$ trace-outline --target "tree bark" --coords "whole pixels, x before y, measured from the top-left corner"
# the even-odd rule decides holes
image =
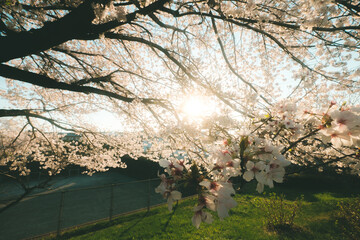
[[[89,31],[92,21],[95,17],[91,4],[94,1],[84,1],[84,2],[68,14],[56,21],[50,22],[46,22],[44,26],[38,29],[32,29],[28,31],[21,32],[2,37],[0,37],[0,62],[5,62],[16,58],[23,57],[46,50],[72,39],[76,38],[80,35],[82,35]]]

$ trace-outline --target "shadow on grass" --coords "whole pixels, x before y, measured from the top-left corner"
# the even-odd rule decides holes
[[[291,226],[286,224],[282,225],[279,225],[273,228],[269,229],[266,231],[272,234],[276,234],[280,240],[290,239],[294,239],[296,236],[296,239],[313,239],[314,237],[312,233],[301,227],[295,225]]]
[[[129,230],[130,230],[136,226],[146,217],[154,214],[155,213],[151,213],[147,211],[144,216],[140,218],[134,223],[121,232],[118,237],[121,239],[122,236],[125,236],[123,235],[129,232]]]
[[[174,207],[172,212],[171,212],[170,216],[164,226],[162,230],[164,232],[166,232],[167,228],[173,217],[178,207],[178,202],[177,200],[175,207]]]
[[[315,221],[309,222],[305,227],[313,231],[322,232],[326,232],[330,230],[335,233],[336,232],[338,231],[337,227],[335,225],[335,220],[332,218],[328,219],[318,219]]]
[[[318,219],[315,221],[311,221],[303,226],[295,225],[292,226],[284,224],[285,225],[279,225],[273,228],[267,229],[265,230],[271,234],[275,234],[280,240],[291,239],[295,239],[299,240],[302,239],[306,240],[313,239],[349,239],[344,237],[338,238],[340,237],[339,232],[341,232],[339,228],[335,226],[334,219]]]
[[[329,219],[318,219],[315,221],[309,222],[309,223],[305,225],[305,228],[309,230],[311,232],[316,233],[317,236],[321,236],[325,239],[348,239],[346,238],[341,237],[340,238],[342,230],[337,227],[335,223],[335,219],[331,218]],[[338,238],[334,237],[337,236]]]
[[[274,192],[278,194],[284,193],[287,200],[293,201],[303,195],[306,202],[316,202],[322,200],[317,197],[323,193],[331,194],[330,195],[335,198],[346,198],[353,197],[360,194],[360,179],[358,176],[348,175],[332,175],[319,173],[317,174],[296,174],[288,176],[285,178],[283,183],[277,184],[275,182],[275,187],[272,189],[266,187],[265,192],[269,193]],[[245,185],[237,192],[255,196],[262,196],[256,190],[256,182],[254,181]]]
[[[136,222],[128,227],[123,231],[121,233],[119,236],[120,237],[127,233],[130,230],[141,222],[145,218],[154,215],[158,214],[158,210],[154,209],[154,210],[143,213],[134,214],[127,216],[121,216],[112,221],[103,222],[92,225],[67,232],[58,237],[53,238],[51,239],[62,240],[68,239],[70,238],[87,234],[91,233],[108,228],[113,226],[118,225],[124,222],[128,222],[133,220],[137,220]]]

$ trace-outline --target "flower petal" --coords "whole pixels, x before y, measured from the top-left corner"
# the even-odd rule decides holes
[[[192,220],[192,222],[195,227],[198,228],[199,228],[200,225],[202,220],[200,219],[202,218],[200,213],[198,212],[197,212],[193,215]]]
[[[180,200],[181,198],[181,192],[177,191],[172,191],[171,194],[172,199],[175,200]]]
[[[208,189],[210,189],[210,183],[211,185],[210,181],[206,180],[204,180],[198,184],[205,187]]]
[[[247,182],[251,181],[254,177],[254,172],[252,171],[246,171],[243,176],[243,177]]]

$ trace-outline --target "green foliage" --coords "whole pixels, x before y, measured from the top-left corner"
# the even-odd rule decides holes
[[[203,175],[200,174],[200,171],[204,173],[205,169],[199,169],[199,167],[195,164],[193,164],[190,169],[191,170],[187,172],[184,178],[185,181],[178,183],[179,191],[183,193],[181,194],[184,196],[188,196],[196,194],[199,192],[200,185],[199,184],[203,179]]]
[[[338,202],[338,210],[336,213],[336,224],[342,231],[345,236],[351,239],[360,239],[360,197],[358,197],[350,201],[342,201]]]
[[[157,178],[157,173],[161,170],[158,163],[145,158],[141,157],[137,159],[136,160],[127,155],[126,155],[121,158],[121,159],[127,166],[127,168],[121,169],[116,169],[116,171],[133,178],[144,180],[148,179]]]
[[[10,0],[0,0],[0,6],[7,6],[16,4],[18,1]]]
[[[294,221],[296,216],[301,209],[303,201],[303,196],[297,198],[295,202],[285,201],[285,195],[282,194],[278,195],[275,193],[270,193],[269,198],[256,198],[256,206],[261,209],[265,217],[265,223],[268,230],[280,232],[278,231],[285,231],[290,229],[294,227]]]

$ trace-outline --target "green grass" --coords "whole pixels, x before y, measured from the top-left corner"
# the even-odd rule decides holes
[[[169,213],[166,206],[155,207],[148,212],[142,212],[117,218],[112,222],[104,222],[71,231],[63,234],[61,239],[177,239],[247,239],[347,239],[335,222],[335,214],[338,208],[336,204],[340,201],[351,201],[360,194],[360,183],[359,178],[348,176],[343,177],[333,176],[290,176],[285,183],[275,186],[274,191],[285,194],[287,201],[291,202],[302,195],[304,196],[303,206],[295,221],[295,227],[279,232],[269,232],[265,226],[265,218],[260,208],[256,207],[256,199],[268,196],[254,192],[255,187],[253,183],[247,184],[236,197],[238,206],[230,211],[230,216],[221,222],[214,213],[214,222],[210,225],[203,223],[198,230],[192,226],[191,219],[193,214],[192,210],[196,202],[196,198],[180,201],[174,213]]]

